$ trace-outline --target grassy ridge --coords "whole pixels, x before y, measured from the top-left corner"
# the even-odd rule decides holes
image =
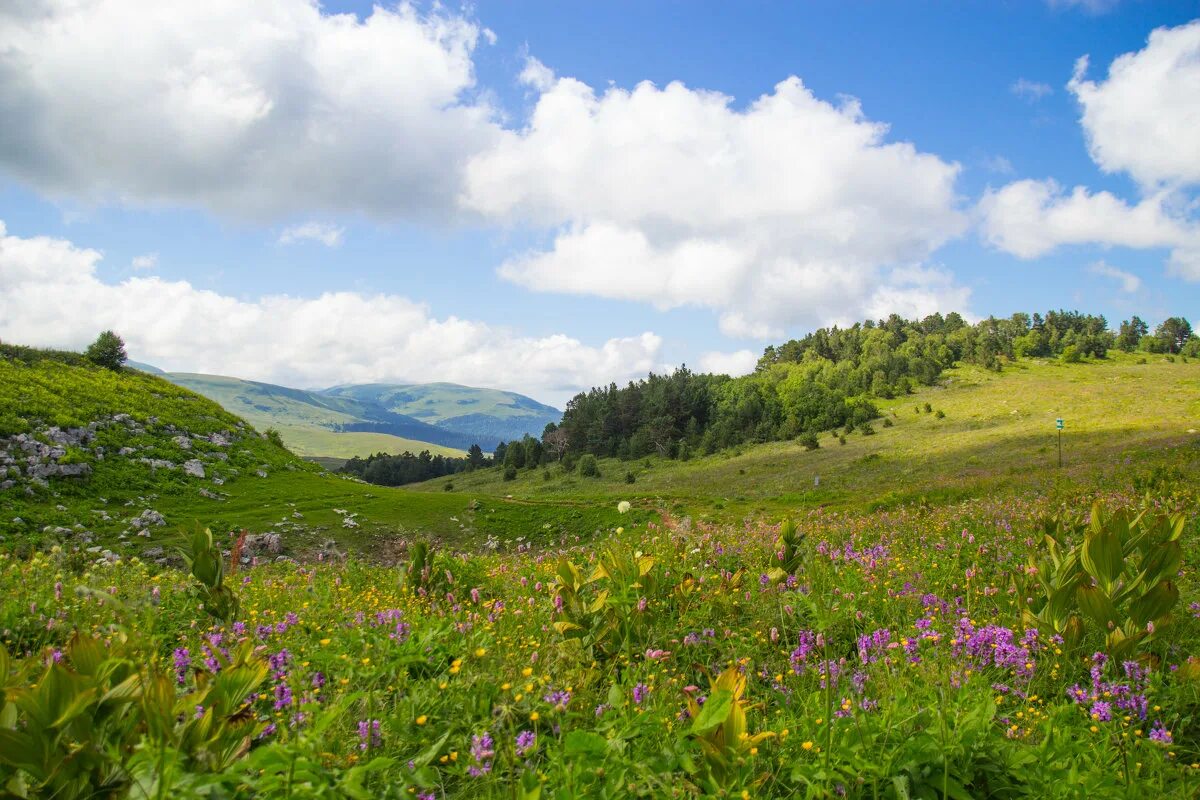
[[[1095,486],[1112,480],[1125,481],[1160,464],[1195,470],[1200,459],[1200,364],[1118,355],[1106,361],[1071,365],[1054,362],[1020,361],[997,373],[966,365],[948,372],[942,386],[878,404],[892,426],[876,421],[874,435],[850,434],[842,446],[836,435],[824,434],[815,452],[793,442],[747,446],[684,462],[655,458],[633,461],[601,460],[601,479],[583,478],[552,465],[548,481],[541,470],[523,470],[516,481],[504,481],[498,469],[455,477],[459,490],[510,494],[528,499],[655,497],[682,503],[690,509],[731,517],[747,512],[778,513],[800,506],[871,507],[932,498],[954,499],[990,493],[1029,490],[1043,492],[1068,483]],[[1057,469],[1056,417],[1065,419],[1063,470]],[[432,480],[414,488],[437,491],[444,482]],[[626,484],[626,472],[633,472],[635,484]]]
[[[383,452],[397,454],[407,451],[418,453],[423,450],[449,456],[463,455],[464,450],[416,438],[378,432],[340,431],[341,427],[376,419],[381,409],[365,406],[355,398],[335,396],[221,376],[184,373],[172,373],[163,375],[170,381],[211,399],[261,430],[276,428],[289,448],[300,456],[346,458]],[[431,428],[417,420],[408,420],[407,428],[425,432],[434,440],[446,436],[445,432]]]
[[[614,507],[592,507],[561,500],[531,504],[481,496],[477,507],[472,496],[407,492],[368,485],[332,475],[277,446],[216,403],[158,377],[131,369],[116,373],[92,366],[45,359],[31,364],[0,358],[0,419],[4,435],[31,434],[48,441],[49,428],[77,428],[101,421],[90,450],[76,450],[56,461],[82,460],[92,472],[83,478],[50,477],[46,488],[19,484],[0,493],[0,544],[36,545],[56,542],[112,547],[129,554],[163,547],[179,528],[198,523],[220,530],[280,531],[288,554],[300,555],[333,539],[340,546],[380,555],[383,544],[411,534],[432,537],[457,547],[484,541],[548,540],[609,529],[619,518]],[[162,515],[167,525],[151,530],[151,537],[117,537],[132,528],[128,520],[147,508]],[[186,450],[176,440],[180,435],[224,433],[235,441],[223,448],[193,439]],[[206,458],[204,478],[188,476],[178,466],[193,458]],[[129,416],[133,429],[108,422],[121,413]],[[168,462],[176,468],[152,467],[140,459]],[[350,526],[334,508],[355,515]],[[137,448],[135,453],[120,455],[121,448]]]

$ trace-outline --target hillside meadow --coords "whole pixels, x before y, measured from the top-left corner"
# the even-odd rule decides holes
[[[520,471],[516,480],[506,481],[496,468],[453,477],[456,491],[507,494],[524,499],[649,497],[718,519],[734,519],[745,513],[785,513],[797,507],[874,508],[924,501],[978,497],[985,493],[1068,490],[1077,486],[1128,485],[1136,475],[1158,468],[1190,472],[1200,465],[1200,362],[1112,352],[1107,360],[1076,364],[1047,360],[1018,360],[998,372],[967,365],[947,370],[941,385],[877,403],[884,417],[873,424],[870,436],[856,430],[839,443],[839,432],[821,434],[817,450],[808,450],[799,441],[743,446],[682,462],[658,457],[628,461],[599,459],[600,477],[586,478],[559,465]],[[1064,418],[1063,468],[1058,467],[1058,437],[1055,420]],[[414,487],[430,491],[444,490],[446,478]]]
[[[1200,364],[1158,357],[1119,355],[1082,365],[1022,359],[996,372],[960,365],[933,387],[881,403],[872,433],[824,434],[815,450],[795,441],[744,446],[687,461],[600,459],[598,479],[540,466],[506,482],[497,467],[404,490],[365,485],[304,461],[212,402],[151,376],[59,361],[0,359],[3,452],[35,455],[0,498],[0,792],[12,797],[745,798],[1194,797],[1200,789],[1200,595],[1196,514]],[[1064,418],[1064,467],[1058,468],[1054,419]]]

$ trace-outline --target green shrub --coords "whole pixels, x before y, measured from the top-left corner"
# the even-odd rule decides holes
[[[635,477],[633,471],[627,471],[624,480],[626,484],[631,484],[635,483]]]
[[[128,357],[123,340],[111,330],[106,330],[89,346],[85,354],[88,360],[97,365],[115,371],[120,371]]]
[[[595,456],[591,454],[586,454],[579,459],[578,466],[578,472],[583,477],[600,477],[600,472],[597,460]]]
[[[810,431],[801,435],[798,440],[805,450],[812,451],[820,448],[820,444],[816,433]]]
[[[512,481],[517,478],[518,470],[513,464],[504,465],[503,480],[506,481]]]
[[[885,428],[893,427],[894,424],[891,418],[887,418],[885,417],[882,424]]]
[[[946,416],[943,410],[939,409],[934,416],[938,419],[942,419]]]

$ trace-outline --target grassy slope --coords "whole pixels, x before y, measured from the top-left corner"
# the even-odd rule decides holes
[[[548,422],[557,422],[561,417],[560,411],[515,393],[492,389],[469,387],[447,382],[415,385],[366,384],[337,387],[327,390],[327,394],[379,404],[391,411],[414,417],[428,423],[455,429],[471,430],[480,426],[503,439],[519,438],[525,432],[539,436]]]
[[[459,490],[545,500],[562,497],[603,499],[648,498],[677,502],[690,511],[731,516],[747,513],[778,513],[801,506],[865,507],[891,505],[921,498],[948,499],[1024,489],[1051,491],[1067,478],[1089,485],[1104,479],[1127,479],[1160,463],[1178,464],[1200,475],[1200,435],[1187,431],[1200,429],[1200,364],[1154,358],[1142,365],[1137,358],[1119,355],[1104,363],[1077,364],[1019,362],[998,375],[970,366],[948,371],[942,387],[925,389],[912,396],[879,403],[894,427],[875,424],[876,435],[851,434],[843,447],[830,433],[822,436],[820,449],[810,452],[791,442],[746,447],[682,463],[655,458],[636,462],[601,460],[602,479],[584,479],[553,466],[548,482],[539,471],[523,471],[517,481],[503,482],[498,469],[456,478]],[[1054,419],[1065,418],[1064,469],[1058,471]],[[914,410],[926,402],[946,413],[943,420]],[[414,488],[436,490],[442,482],[433,481]],[[625,484],[626,471],[635,473],[636,484]]]
[[[432,535],[455,544],[478,543],[482,538],[552,540],[604,530],[646,516],[659,506],[729,521],[748,515],[775,516],[815,504],[847,508],[892,505],[926,496],[936,501],[1022,490],[1053,492],[1065,476],[1085,485],[1128,481],[1157,464],[1172,464],[1192,475],[1200,474],[1200,435],[1186,432],[1200,427],[1200,364],[1154,360],[1144,366],[1124,357],[1102,365],[1020,364],[998,375],[967,367],[949,372],[945,386],[883,404],[896,423],[869,437],[852,433],[843,447],[827,434],[819,451],[807,452],[794,443],[771,443],[681,463],[652,459],[650,463],[603,461],[603,479],[582,479],[553,467],[547,482],[540,471],[523,472],[517,481],[503,483],[496,469],[436,480],[409,490],[376,487],[328,475],[251,434],[235,449],[240,474],[218,487],[174,473],[151,474],[146,466],[117,458],[97,462],[90,480],[54,478],[49,491],[32,498],[0,491],[0,533],[12,541],[38,541],[42,527],[83,523],[108,545],[125,525],[101,523],[92,512],[101,507],[127,517],[148,506],[162,513],[172,528],[198,521],[220,530],[266,530],[286,520],[285,537],[290,553],[302,552],[329,539],[382,557],[396,536]],[[28,368],[0,360],[0,416],[15,409],[63,424],[81,424],[98,415],[126,412],[140,419],[153,415],[196,433],[229,427],[238,420],[211,402],[150,375],[130,372],[118,376],[101,370],[47,363]],[[1053,419],[1059,415],[1067,419],[1066,466],[1061,474],[1055,466]],[[149,435],[158,457],[182,461],[166,434]],[[614,507],[619,499],[633,500],[637,509],[632,519],[618,516]],[[358,528],[345,528],[335,508],[357,513]],[[927,401],[947,414],[944,419],[912,410]],[[218,501],[199,495],[200,488],[217,489],[228,496]],[[162,541],[156,532],[154,540],[135,539],[133,548]],[[624,484],[626,469],[636,472],[636,484]],[[268,478],[257,477],[256,467],[266,464]]]
[[[87,479],[51,477],[49,487],[28,497],[20,487],[0,492],[0,534],[3,543],[46,543],[60,537],[43,529],[79,525],[95,534],[97,545],[116,546],[118,534],[129,526],[123,521],[147,508],[163,513],[169,527],[154,530],[151,539],[132,537],[129,551],[168,544],[172,531],[197,521],[220,531],[242,528],[261,532],[286,519],[285,540],[289,552],[299,553],[330,538],[372,554],[399,535],[421,533],[455,543],[492,538],[514,540],[520,536],[544,539],[613,528],[621,519],[613,507],[593,508],[560,501],[532,504],[482,498],[477,511],[469,510],[472,498],[450,493],[413,493],[373,486],[327,474],[246,429],[235,444],[224,450],[230,459],[204,479],[186,477],[180,470],[152,470],[135,458],[150,457],[181,463],[204,449],[200,444],[185,453],[172,441],[178,430],[201,434],[238,429],[239,419],[208,399],[154,376],[130,369],[118,374],[97,368],[45,361],[29,366],[0,358],[0,420],[9,434],[43,431],[50,426],[77,427],[124,412],[145,425],[145,433],[129,439],[121,428],[102,428],[97,443],[108,450],[104,459],[88,458],[94,473]],[[358,528],[345,528],[335,507],[358,514]],[[136,457],[121,457],[115,452],[127,444],[139,447]],[[222,500],[205,497],[201,490],[226,495]],[[218,471],[226,482],[216,486],[210,478]],[[105,521],[99,511],[106,511],[113,519]]]
[[[383,433],[331,431],[331,426],[353,423],[362,419],[353,400],[328,397],[319,394],[221,376],[184,373],[172,373],[167,376],[169,380],[218,402],[226,409],[242,417],[261,430],[271,427],[278,429],[286,443],[297,455],[347,458],[382,452],[397,454],[406,451],[417,453],[424,449],[436,454],[460,456],[463,450]]]

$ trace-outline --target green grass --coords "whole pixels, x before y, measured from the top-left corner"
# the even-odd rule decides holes
[[[420,534],[462,548],[491,538],[498,542],[544,541],[610,529],[619,519],[614,504],[598,507],[562,499],[534,503],[480,495],[477,509],[473,497],[444,491],[451,478],[438,483],[438,493],[413,493],[373,486],[332,474],[272,444],[214,402],[153,375],[130,369],[120,373],[48,359],[29,365],[0,358],[0,421],[8,435],[32,432],[42,436],[50,426],[75,427],[127,413],[145,429],[133,436],[122,426],[101,426],[95,444],[107,450],[104,459],[89,451],[62,459],[81,458],[94,470],[89,478],[50,478],[50,486],[27,496],[20,487],[0,492],[0,543],[26,547],[60,541],[69,544],[77,534],[46,533],[45,529],[80,527],[94,535],[96,546],[118,547],[118,535],[128,527],[125,521],[148,508],[162,513],[169,526],[151,531],[152,538],[132,537],[119,551],[132,553],[163,546],[175,530],[202,523],[218,530],[280,530],[276,523],[287,521],[285,548],[297,556],[332,539],[344,547],[383,557],[399,539]],[[208,465],[205,479],[186,477],[180,470],[154,469],[135,460],[142,456],[180,464],[189,458],[224,453],[229,460]],[[173,440],[179,431],[202,434],[232,430],[240,438],[226,449],[197,442],[186,452]],[[357,527],[347,528],[335,507],[356,514]],[[126,445],[140,448],[134,457],[116,455]]]
[[[1053,491],[1056,486],[1124,482],[1158,464],[1177,463],[1194,470],[1200,463],[1200,364],[1152,358],[1139,365],[1139,357],[1116,355],[1107,361],[1070,365],[1053,362],[1021,361],[996,374],[970,365],[947,371],[941,386],[878,404],[892,427],[874,422],[875,435],[849,434],[843,446],[832,433],[821,434],[819,450],[808,451],[795,441],[746,446],[685,462],[654,458],[625,462],[602,458],[600,479],[583,478],[552,464],[547,481],[540,470],[522,470],[517,480],[506,482],[497,468],[459,477],[455,484],[463,491],[504,493],[527,499],[581,498],[646,500],[680,504],[689,510],[731,519],[746,513],[781,513],[796,507],[868,508],[927,499],[951,500],[1019,490]],[[1056,418],[1064,418],[1063,468],[1058,470]],[[439,488],[436,481],[414,486],[418,490]],[[915,412],[929,402],[934,413]],[[627,471],[635,475],[634,485],[624,482]]]
[[[1128,486],[1158,465],[1200,474],[1200,423],[1200,364],[1117,357],[1105,363],[1071,364],[1021,362],[998,374],[970,367],[949,371],[943,386],[880,404],[894,426],[875,425],[876,435],[851,434],[843,447],[828,433],[812,453],[793,442],[749,446],[685,462],[602,460],[600,480],[564,474],[560,466],[521,472],[517,481],[505,482],[496,468],[439,479],[406,490],[375,487],[330,475],[249,433],[231,455],[230,466],[239,471],[219,487],[114,457],[92,462],[95,472],[89,480],[53,479],[51,491],[32,496],[0,491],[0,533],[12,541],[37,542],[44,527],[83,525],[109,546],[125,525],[98,520],[99,507],[123,518],[149,507],[161,512],[173,528],[198,522],[224,529],[266,530],[288,519],[285,539],[290,552],[303,553],[331,539],[363,552],[384,555],[389,541],[425,534],[463,548],[487,539],[547,541],[581,532],[590,534],[617,524],[616,502],[629,499],[642,516],[662,508],[716,522],[775,518],[807,508],[866,510],[926,501],[940,503],[998,494],[1059,494],[1085,487]],[[0,418],[17,427],[36,417],[50,424],[73,425],[122,411],[201,433],[235,427],[238,420],[214,403],[150,375],[129,371],[122,374],[46,361],[28,367],[0,360]],[[186,457],[162,431],[149,431],[141,445],[152,445],[154,456],[180,462]],[[1065,418],[1064,469],[1058,470],[1054,418]],[[358,528],[344,528],[333,507],[357,513]],[[913,412],[926,402],[946,416]],[[220,491],[223,500],[201,496],[200,489]],[[138,539],[130,547],[134,550],[157,542]],[[635,484],[625,484],[625,472],[634,472]],[[481,511],[467,510],[477,500]]]
[[[343,460],[358,456],[366,456],[381,452],[392,454],[400,454],[407,451],[416,454],[428,450],[431,454],[453,457],[465,457],[465,451],[421,441],[381,433],[361,432],[339,432],[321,428],[287,425],[275,425],[288,448],[298,455],[305,457],[320,457]]]

